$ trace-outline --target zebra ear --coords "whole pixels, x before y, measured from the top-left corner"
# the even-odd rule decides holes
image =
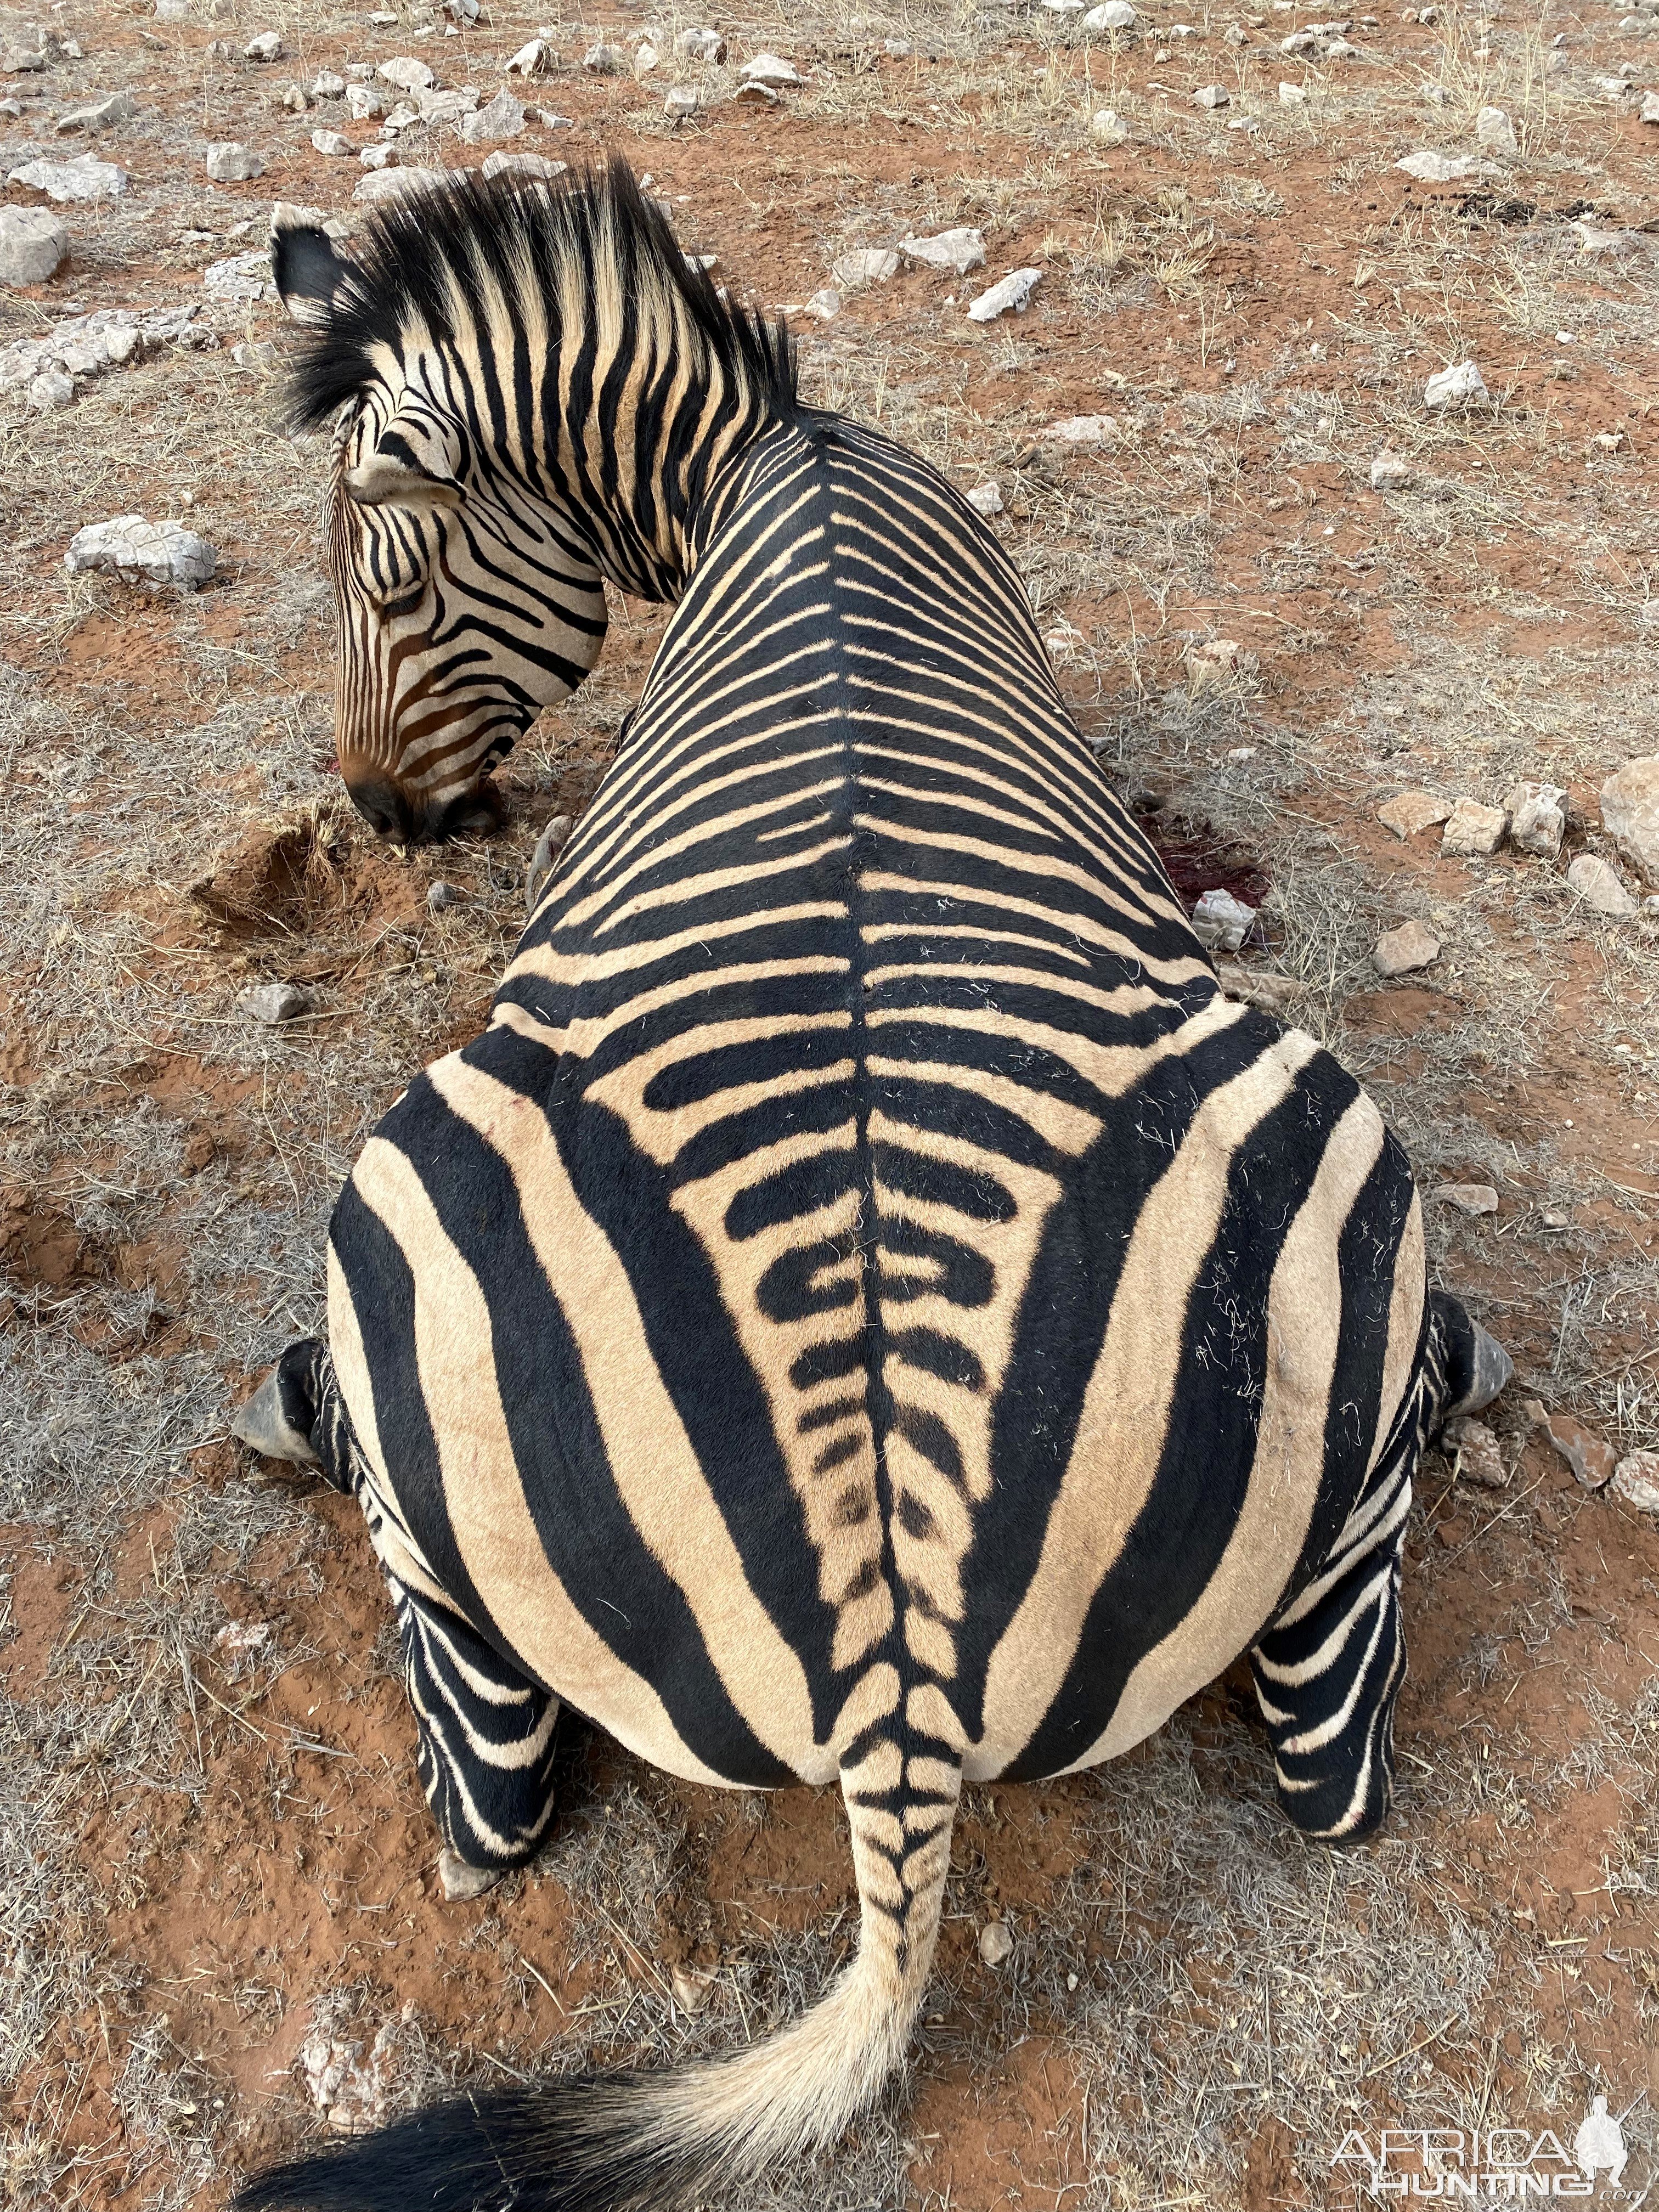
[[[413,507],[457,507],[462,496],[456,477],[459,459],[441,423],[405,408],[382,429],[374,448],[343,477],[343,489],[359,505],[398,505]]]
[[[460,504],[461,494],[457,484],[429,475],[398,457],[377,450],[358,466],[348,471],[341,481],[347,495],[358,504],[368,506],[387,505],[453,507]]]
[[[271,252],[273,274],[277,290],[289,315],[298,320],[315,319],[333,301],[343,284],[348,265],[325,232],[296,210],[280,204],[273,218]]]

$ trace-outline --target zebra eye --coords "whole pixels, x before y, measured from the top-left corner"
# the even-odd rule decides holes
[[[413,614],[418,611],[425,597],[426,585],[422,582],[410,588],[401,590],[378,601],[377,611],[383,617],[397,619]]]

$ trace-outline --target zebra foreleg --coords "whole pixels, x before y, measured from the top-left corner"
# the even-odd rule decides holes
[[[1407,1397],[1387,1444],[1322,1570],[1282,1612],[1250,1653],[1257,1697],[1274,1748],[1279,1802],[1291,1820],[1309,1836],[1346,1844],[1361,1840],[1378,1828],[1388,1811],[1393,1781],[1393,1713],[1407,1664],[1400,1602],[1401,1553],[1415,1471],[1433,1407],[1432,1380],[1425,1367]]]
[[[418,1726],[417,1771],[446,1844],[438,1866],[445,1897],[452,1900],[477,1896],[513,1868],[533,1857],[554,1814],[553,1741],[559,1700],[522,1676],[456,1612],[387,1574],[401,1634],[407,1687]]]

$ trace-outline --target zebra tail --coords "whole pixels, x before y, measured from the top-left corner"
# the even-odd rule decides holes
[[[736,2055],[660,2072],[568,2075],[520,2089],[469,2093],[415,2112],[384,2129],[252,2178],[234,2198],[234,2212],[688,2212],[756,2178],[775,2161],[832,2142],[869,2104],[903,2059],[937,1942],[960,1772],[951,1758],[915,1757],[884,1741],[842,1771],[860,1902],[860,1942],[855,1960],[816,2006],[790,2026]]]

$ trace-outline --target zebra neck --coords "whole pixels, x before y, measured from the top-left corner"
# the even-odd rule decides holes
[[[558,410],[557,432],[546,440],[551,486],[588,538],[597,566],[618,589],[650,602],[678,601],[727,505],[729,488],[744,475],[743,462],[778,420],[773,403],[728,365],[712,359],[690,331],[677,329],[666,307],[618,336],[614,346],[597,349],[592,338],[578,349],[574,361],[556,359],[542,416]]]

